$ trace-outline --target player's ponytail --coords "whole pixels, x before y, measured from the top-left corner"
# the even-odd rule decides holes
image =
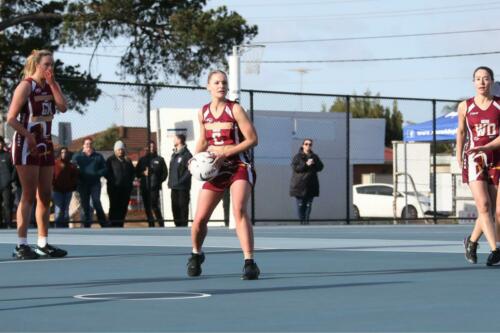
[[[35,48],[27,58],[24,66],[23,73],[23,78],[26,78],[32,76],[36,71],[36,65],[40,63],[41,59],[45,56],[52,56],[52,52],[48,50],[36,50]]]

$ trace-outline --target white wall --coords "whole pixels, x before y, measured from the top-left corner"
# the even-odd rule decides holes
[[[314,199],[311,219],[345,219],[346,195],[346,131],[345,114],[335,113],[292,112],[270,111],[254,111],[254,122],[259,138],[259,144],[255,149],[255,164],[257,175],[255,205],[257,219],[296,219],[295,198],[289,197],[289,187],[291,175],[290,163],[292,158],[297,152],[304,138],[312,138],[314,142],[313,150],[320,156],[326,168],[319,173],[320,185],[320,197]],[[351,119],[351,161],[357,163],[383,163],[385,124],[384,119]],[[199,131],[199,124],[197,120],[197,109],[176,109],[162,108],[159,112],[161,139],[159,151],[168,164],[173,147],[172,135],[181,128],[186,129],[188,147],[193,151]],[[171,219],[170,193],[165,182],[163,190],[164,217]],[[193,179],[191,195],[191,215],[196,207],[197,195],[202,183]],[[213,214],[213,219],[223,219],[222,203]],[[152,129],[157,128],[156,112],[152,110]]]

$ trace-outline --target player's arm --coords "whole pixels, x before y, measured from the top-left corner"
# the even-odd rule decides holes
[[[500,136],[499,136],[487,144],[482,146],[478,146],[470,149],[465,152],[467,153],[474,153],[482,151],[489,151],[496,150],[500,149]]]
[[[54,101],[57,108],[60,112],[66,112],[67,108],[67,104],[65,96],[63,94],[61,89],[59,85],[55,80],[55,77],[52,70],[47,70],[45,73],[46,83],[50,86],[52,93],[54,97]]]
[[[463,151],[465,142],[466,132],[466,122],[465,118],[467,105],[465,101],[462,101],[459,105],[457,110],[458,116],[458,125],[456,137],[456,157],[460,167],[462,166],[463,162]]]
[[[224,157],[233,156],[246,151],[258,145],[258,137],[255,129],[247,114],[239,104],[234,104],[233,109],[233,115],[245,139],[237,145],[233,146],[225,146],[223,151]]]
[[[206,139],[205,132],[205,128],[203,122],[203,118],[202,109],[200,109],[198,113],[198,118],[200,131],[200,135],[197,142],[196,143],[195,150],[195,154],[201,152],[206,151],[208,147],[208,142]]]
[[[26,81],[22,81],[16,88],[8,111],[7,118],[7,122],[9,126],[10,126],[21,135],[25,137],[33,136],[17,119],[18,115],[23,107],[27,101],[31,92],[30,84]]]

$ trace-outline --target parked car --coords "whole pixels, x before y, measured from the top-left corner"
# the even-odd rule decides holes
[[[393,208],[393,198],[394,189],[393,185],[387,184],[378,184],[373,184],[353,185],[353,208],[354,218],[369,217],[394,217]],[[419,194],[416,196],[410,193],[406,196],[402,193],[398,192],[396,202],[396,217],[407,218],[411,219],[424,217],[430,210],[430,200],[426,197]]]

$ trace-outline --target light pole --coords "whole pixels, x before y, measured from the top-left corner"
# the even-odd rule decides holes
[[[300,106],[299,111],[303,111],[303,97],[302,95],[303,91],[303,87],[304,75],[309,73],[311,70],[312,69],[304,68],[294,68],[296,69],[291,69],[289,70],[295,72],[299,73],[300,77]]]

